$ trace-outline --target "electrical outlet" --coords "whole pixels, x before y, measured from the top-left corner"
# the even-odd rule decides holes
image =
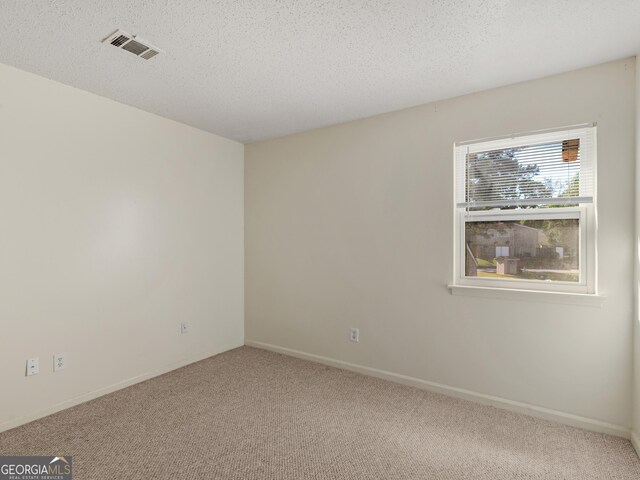
[[[186,322],[182,322],[181,325],[181,334],[187,334],[189,329],[188,323]]]
[[[351,328],[350,331],[350,340],[353,342],[359,342],[359,329],[357,328]]]
[[[56,372],[60,370],[65,369],[67,365],[67,354],[65,353],[61,353],[59,354],[55,354],[54,357],[54,369],[53,367],[54,372]]]
[[[35,375],[39,373],[39,360],[38,356],[33,358],[29,358],[27,361],[26,372],[26,376],[28,376]]]

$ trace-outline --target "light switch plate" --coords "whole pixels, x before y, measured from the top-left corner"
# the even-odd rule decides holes
[[[26,372],[26,376],[30,376],[35,375],[39,373],[39,357],[32,357],[34,358],[29,358],[27,361]]]

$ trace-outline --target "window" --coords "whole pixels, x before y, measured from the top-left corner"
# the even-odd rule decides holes
[[[596,293],[596,246],[595,203],[596,126],[583,126],[490,140],[455,144],[455,227],[456,251],[454,265],[455,284],[459,285],[582,293]]]

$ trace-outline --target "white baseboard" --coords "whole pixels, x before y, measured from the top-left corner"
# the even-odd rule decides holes
[[[470,401],[503,409],[592,431],[609,434],[629,439],[631,435],[630,428],[610,423],[521,402],[475,392],[468,390],[450,386],[360,365],[261,342],[249,340],[245,340],[245,345],[263,349],[311,361],[362,374],[392,381],[398,383]]]
[[[0,433],[69,408],[141,382],[213,356],[229,350],[243,346],[244,341],[238,341],[231,344],[219,346],[210,351],[194,355],[188,358],[163,367],[125,380],[72,398],[47,408],[0,424]]]
[[[631,433],[631,442],[635,450],[639,457],[640,457],[640,436],[637,432],[632,430]]]

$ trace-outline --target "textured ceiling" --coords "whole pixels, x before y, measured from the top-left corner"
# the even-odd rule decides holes
[[[0,0],[0,62],[5,63],[217,134],[245,142],[274,137],[587,66],[633,55],[640,51],[640,0],[225,0],[130,0],[126,2],[87,0]],[[99,41],[118,28],[136,34],[167,52],[147,62]]]

